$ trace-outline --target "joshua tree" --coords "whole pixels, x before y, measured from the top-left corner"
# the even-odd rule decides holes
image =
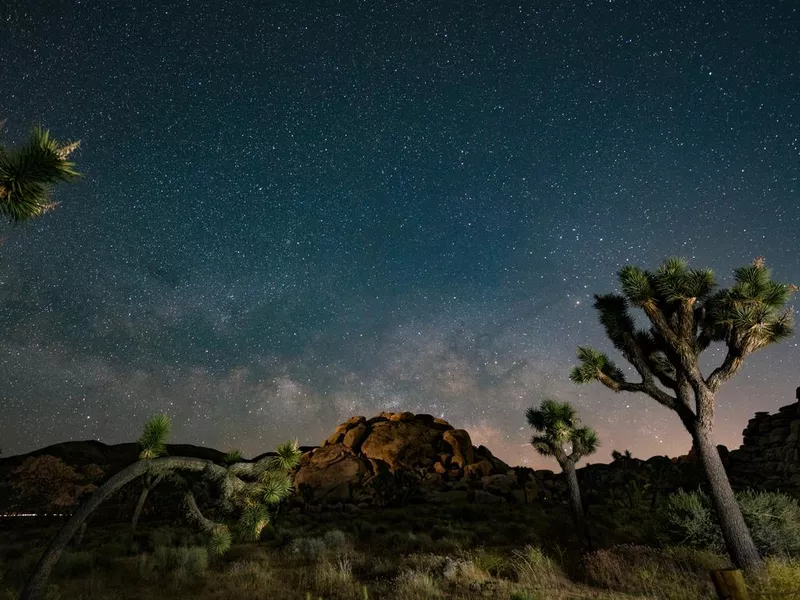
[[[572,370],[571,379],[578,384],[596,380],[616,392],[642,392],[676,413],[692,438],[708,479],[710,493],[719,518],[727,549],[735,565],[754,574],[762,572],[763,564],[744,521],[714,441],[713,430],[716,395],[722,384],[738,372],[747,356],[790,335],[793,331],[791,311],[786,306],[796,287],[774,281],[762,258],[735,270],[735,283],[731,288],[717,290],[713,271],[690,269],[684,260],[671,258],[653,273],[635,266],[626,266],[619,272],[622,294],[595,295],[595,305],[608,337],[614,346],[639,374],[640,382],[629,382],[622,371],[604,354],[588,347],[580,347],[577,354],[581,364]],[[725,359],[707,375],[702,374],[700,355],[715,342],[725,346]],[[630,306],[641,309],[651,324],[648,330],[636,330]]]
[[[10,150],[0,146],[0,215],[13,223],[19,223],[46,213],[58,205],[51,200],[51,191],[53,184],[74,179],[80,175],[74,170],[74,164],[66,159],[79,146],[79,142],[60,144],[50,136],[49,132],[39,127],[35,127],[27,144],[15,150]],[[0,121],[0,129],[4,122]]]
[[[166,446],[164,442],[169,434],[170,428],[170,423],[167,415],[162,414],[154,417],[146,423],[144,430],[138,441],[141,451],[139,456],[140,460],[147,460],[166,455]],[[135,531],[142,511],[149,494],[165,477],[165,473],[155,474],[148,472],[143,477],[143,488],[133,514],[131,522],[131,530]]]
[[[42,597],[51,571],[70,540],[100,504],[127,484],[147,474],[156,476],[165,475],[199,474],[203,481],[216,488],[221,510],[238,516],[235,531],[241,539],[256,540],[270,520],[270,510],[292,493],[292,482],[290,473],[299,462],[300,452],[296,441],[277,446],[275,455],[266,457],[256,462],[237,462],[222,466],[209,460],[187,457],[160,456],[165,451],[165,440],[169,427],[152,421],[146,427],[139,443],[146,442],[141,454],[145,457],[117,473],[96,490],[65,524],[44,552],[21,594],[21,600],[38,600]],[[224,554],[230,547],[234,538],[230,528],[224,521],[213,521],[202,513],[191,490],[187,488],[185,502],[188,516],[209,534],[209,547],[215,554]]]
[[[581,425],[574,407],[569,403],[545,399],[538,408],[529,408],[526,413],[527,422],[537,433],[532,436],[531,444],[541,455],[554,457],[566,475],[569,493],[571,510],[576,527],[580,536],[584,536],[587,543],[591,547],[591,541],[587,527],[579,485],[576,473],[576,463],[585,456],[593,454],[600,445],[598,436],[592,428]]]

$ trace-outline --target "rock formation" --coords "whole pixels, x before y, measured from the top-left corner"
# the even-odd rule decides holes
[[[453,428],[447,421],[424,414],[384,412],[370,419],[360,416],[351,418],[340,425],[321,447],[304,454],[295,477],[295,485],[301,498],[310,503],[332,503],[347,502],[365,505],[386,504],[414,494],[431,502],[468,499],[479,502],[503,502],[516,498],[523,501],[533,496],[533,484],[528,485],[528,491],[512,469],[483,446],[474,447],[467,431]]]
[[[797,494],[800,490],[800,387],[796,391],[797,402],[781,407],[777,413],[757,412],[743,431],[743,443],[738,450],[731,451],[728,460],[731,479],[736,487],[754,487],[772,490],[779,490]]]

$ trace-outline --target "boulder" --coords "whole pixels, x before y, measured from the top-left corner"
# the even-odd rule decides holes
[[[492,474],[492,464],[487,460],[482,460],[476,463],[468,465],[464,468],[464,478],[473,477],[477,477],[479,478],[486,477]]]
[[[363,423],[359,423],[359,424],[348,430],[344,436],[342,442],[345,447],[357,452],[363,440],[366,436],[368,432],[367,426]]]
[[[452,448],[452,462],[459,465],[462,468],[474,462],[474,453],[472,443],[469,434],[465,430],[459,429],[445,431],[442,437],[443,441]]]
[[[361,445],[361,453],[367,457],[384,461],[392,471],[414,468],[424,459],[438,454],[439,433],[426,427],[420,423],[396,420],[387,420],[372,424],[371,430]]]
[[[294,484],[300,495],[308,500],[327,503],[350,500],[353,489],[358,487],[364,477],[369,471],[367,463],[340,445],[323,447],[307,455],[307,459],[303,461],[294,478]]]

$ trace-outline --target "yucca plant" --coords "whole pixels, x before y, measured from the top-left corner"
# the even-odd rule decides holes
[[[143,476],[158,478],[169,476],[186,483],[185,504],[188,515],[208,535],[210,552],[223,555],[232,545],[235,533],[243,540],[257,540],[264,527],[269,524],[274,508],[292,493],[291,471],[297,466],[301,455],[297,441],[287,442],[278,446],[275,453],[256,462],[238,461],[221,465],[209,460],[189,457],[166,456],[166,439],[170,429],[169,419],[163,414],[148,421],[139,440],[141,459],[114,475],[95,491],[75,512],[47,547],[21,594],[21,600],[38,600],[43,597],[49,575],[63,550],[92,513],[109,497],[129,483]],[[193,474],[216,492],[217,504],[228,511],[221,511],[237,520],[233,531],[227,520],[213,521],[202,513],[186,476]]]
[[[569,402],[561,402],[551,399],[544,399],[538,408],[529,408],[526,413],[527,422],[536,432],[531,439],[531,444],[539,454],[555,458],[567,478],[571,511],[578,535],[584,537],[587,545],[591,546],[591,540],[586,521],[581,494],[576,472],[576,464],[584,457],[596,452],[600,444],[598,435],[592,428],[581,424],[574,407]]]
[[[79,147],[79,142],[60,143],[53,139],[48,131],[36,126],[32,131],[29,141],[21,147],[13,150],[0,146],[0,214],[12,223],[20,223],[48,212],[58,206],[51,198],[52,187],[55,183],[72,180],[80,176],[74,168],[75,164],[68,160],[69,155]]]
[[[683,259],[670,258],[653,273],[635,266],[626,266],[619,272],[622,294],[595,295],[595,305],[607,337],[638,374],[640,381],[632,383],[605,354],[588,347],[579,347],[578,354],[579,364],[571,372],[572,381],[581,384],[596,380],[614,391],[643,393],[676,413],[691,436],[707,476],[711,498],[719,518],[726,547],[734,564],[755,574],[763,571],[763,563],[742,516],[714,441],[713,430],[716,395],[722,384],[734,376],[750,354],[793,334],[793,316],[787,305],[797,287],[774,281],[762,258],[734,271],[734,286],[718,290],[713,271],[706,269],[691,269]],[[725,359],[706,376],[701,368],[701,356],[713,343],[724,347]],[[631,307],[641,309],[651,325],[646,329],[636,329]]]

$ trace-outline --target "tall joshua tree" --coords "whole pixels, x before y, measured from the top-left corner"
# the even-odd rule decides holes
[[[574,408],[571,404],[550,399],[545,399],[538,408],[529,408],[526,413],[527,422],[536,432],[531,439],[531,444],[541,455],[554,457],[566,475],[572,515],[579,536],[583,536],[590,547],[591,541],[587,527],[579,485],[576,473],[576,464],[581,458],[595,453],[600,444],[598,436],[592,428],[581,425]]]
[[[58,205],[51,199],[52,186],[57,182],[75,179],[80,175],[74,170],[74,164],[68,160],[69,155],[78,148],[79,142],[60,144],[50,136],[49,132],[39,127],[35,127],[27,144],[15,150],[11,150],[0,146],[0,215],[13,223],[23,222],[48,212]],[[4,122],[0,121],[0,129]]]
[[[236,516],[235,533],[244,540],[256,540],[270,521],[272,508],[292,493],[292,483],[290,472],[299,464],[300,452],[296,442],[288,442],[277,447],[275,454],[254,462],[241,461],[219,465],[209,460],[187,457],[164,456],[166,436],[169,430],[168,421],[164,427],[163,417],[158,417],[148,423],[140,440],[143,458],[114,475],[95,491],[82,506],[77,509],[45,550],[21,594],[21,600],[38,600],[43,597],[49,575],[64,549],[88,518],[105,500],[127,484],[145,475],[172,475],[177,478],[185,474],[199,474],[204,482],[216,488],[220,512]],[[209,547],[215,554],[225,554],[232,544],[233,534],[226,520],[214,521],[203,514],[191,489],[187,487],[184,499],[188,517],[209,535]]]
[[[622,371],[604,354],[588,347],[580,347],[577,354],[581,364],[571,371],[571,380],[581,384],[596,380],[614,391],[643,393],[676,413],[691,436],[708,479],[710,493],[719,518],[727,549],[734,564],[752,574],[762,573],[763,564],[744,521],[714,441],[713,431],[716,394],[722,385],[737,373],[749,355],[792,334],[792,315],[786,304],[797,287],[774,281],[762,258],[734,271],[735,283],[731,288],[717,289],[713,271],[692,269],[682,259],[670,258],[653,273],[635,266],[626,266],[619,272],[622,294],[596,295],[594,306],[612,344],[639,374],[640,382],[629,382]],[[701,354],[716,342],[725,347],[725,359],[707,375],[701,371]],[[641,309],[651,324],[647,330],[636,330],[630,307]]]

